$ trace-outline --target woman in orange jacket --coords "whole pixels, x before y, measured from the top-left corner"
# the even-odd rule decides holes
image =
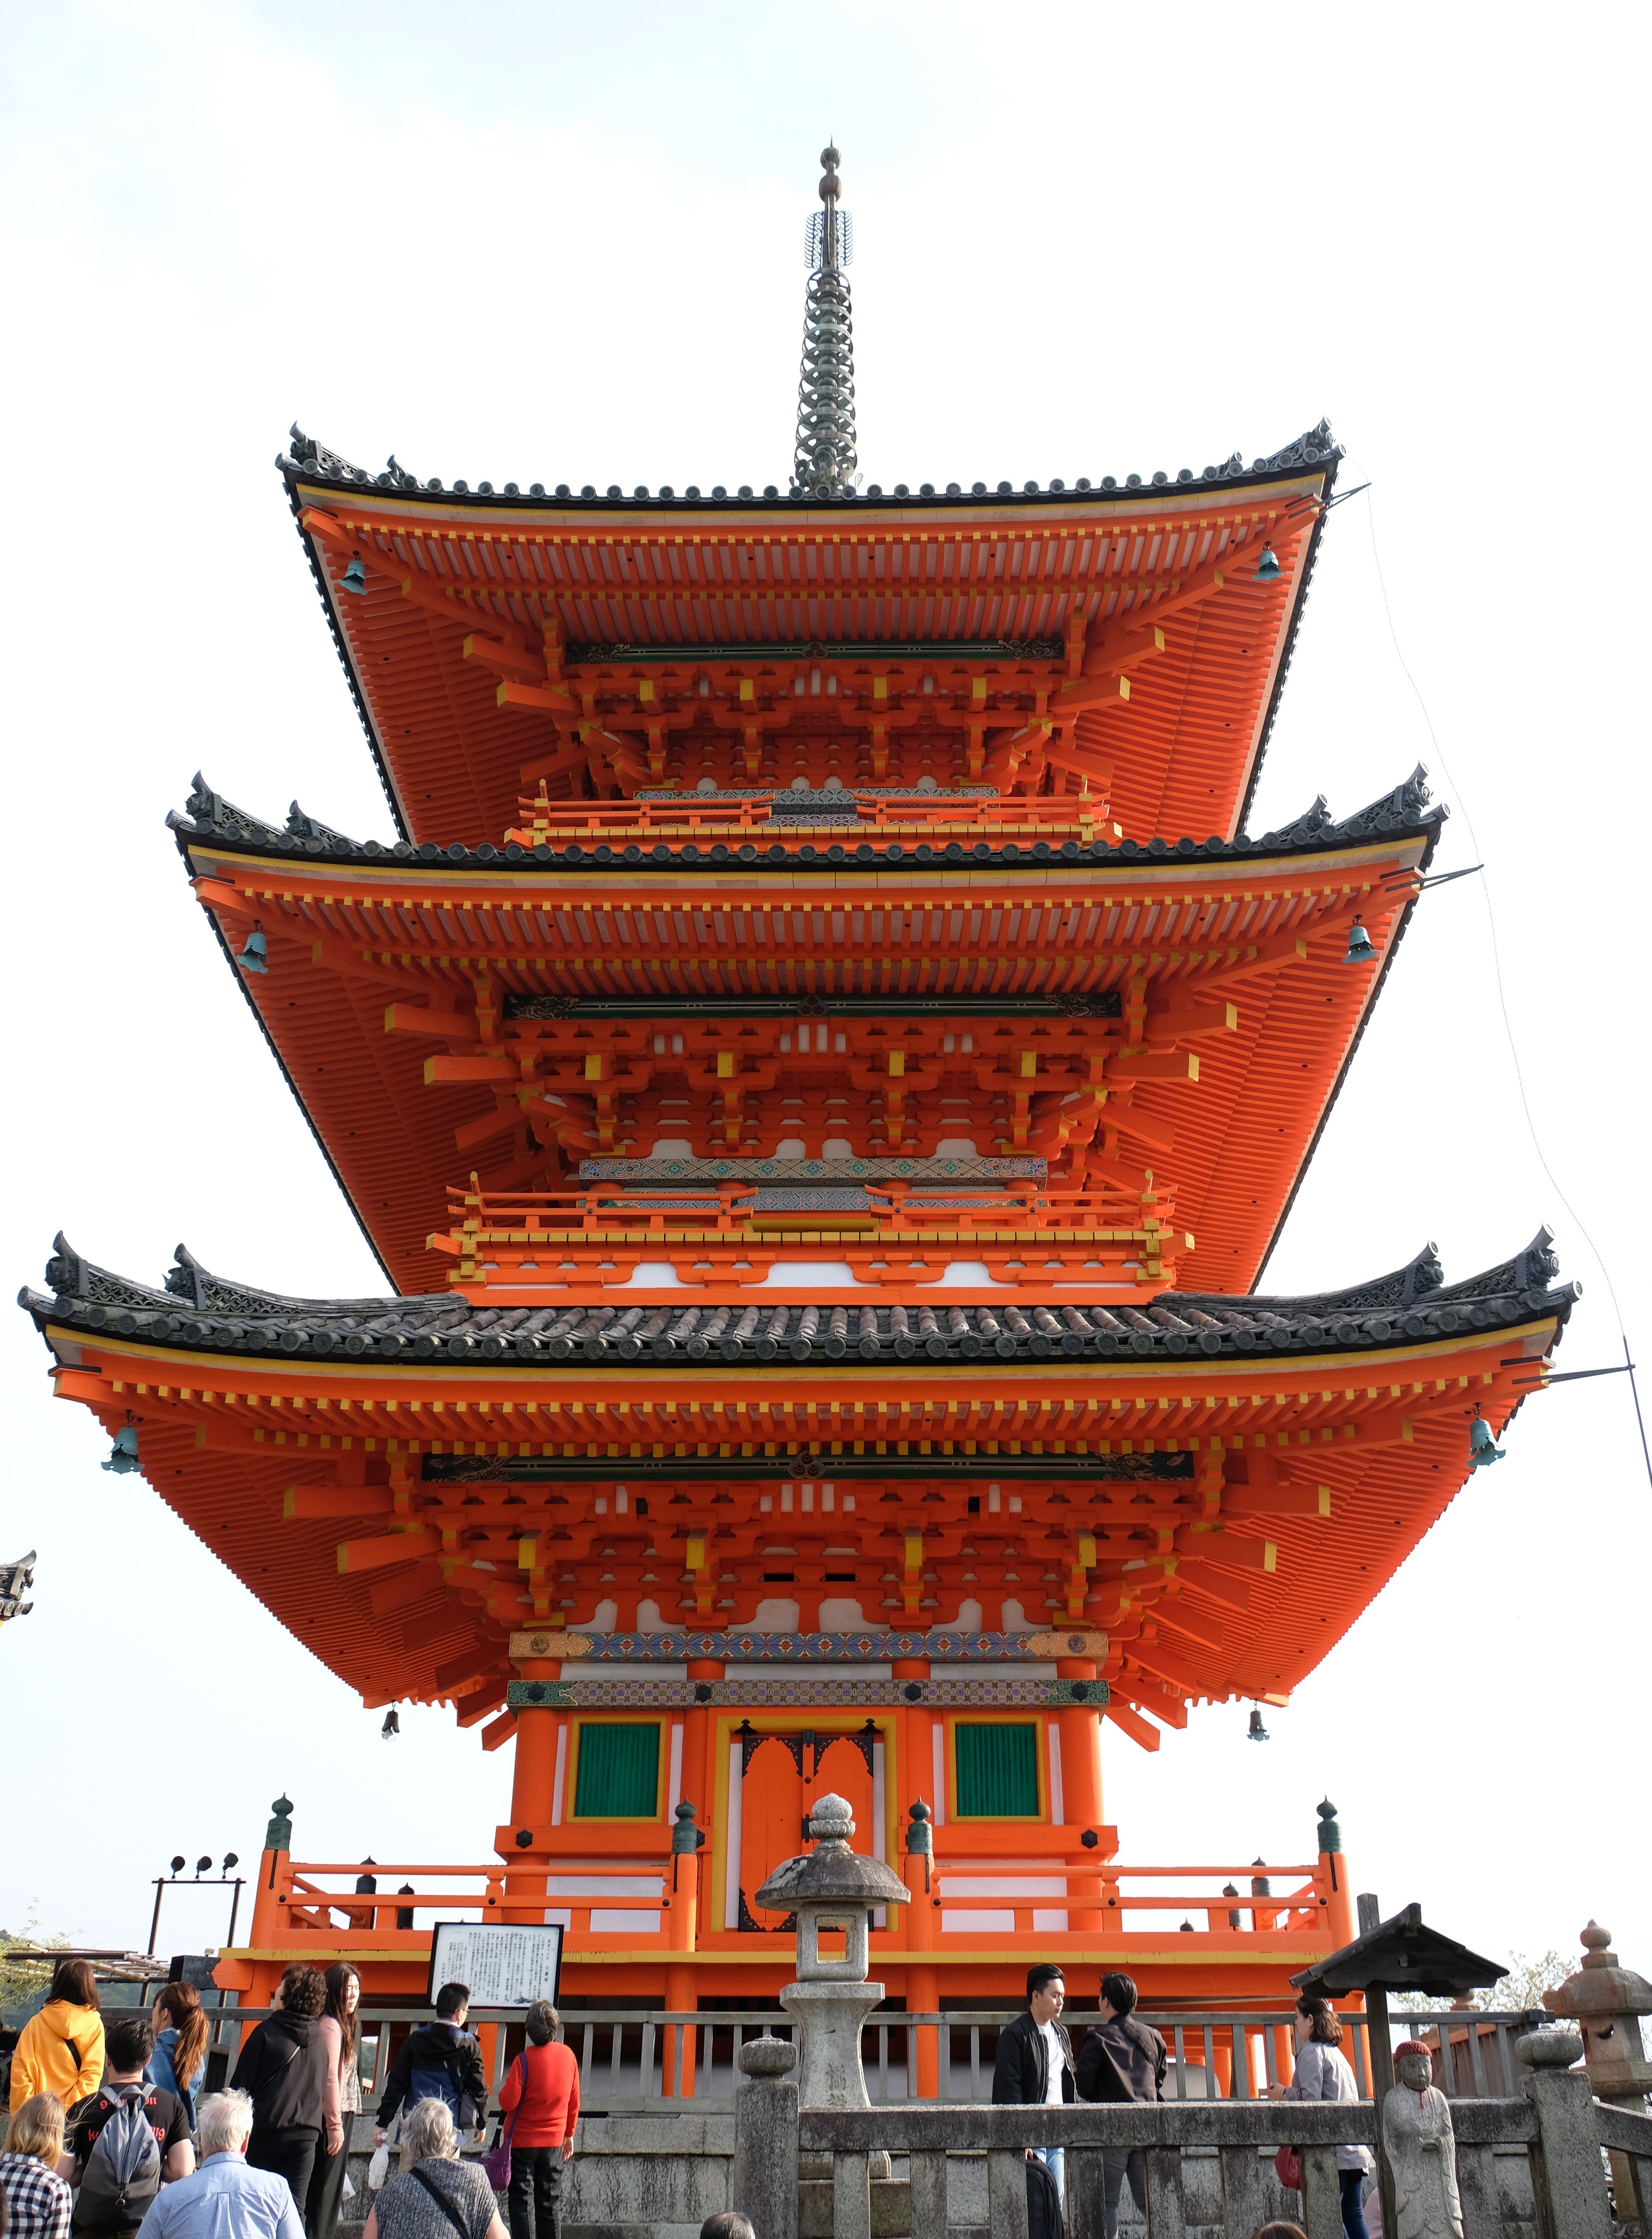
[[[28,2099],[41,2092],[53,2093],[68,2108],[97,2092],[104,2067],[104,2030],[92,1967],[85,1959],[67,1959],[57,1963],[47,2003],[23,2027],[11,2061],[10,2108],[14,2114]]]
[[[579,2068],[570,2048],[555,2041],[558,2014],[547,2001],[534,2001],[526,2010],[527,2046],[505,2078],[500,2096],[511,2144],[508,2203],[511,2239],[556,2239],[563,2164],[572,2157],[580,2103]]]

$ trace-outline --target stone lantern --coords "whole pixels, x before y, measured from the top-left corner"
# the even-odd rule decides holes
[[[1610,1931],[1590,1921],[1580,1935],[1584,1951],[1580,1970],[1543,1996],[1549,2011],[1575,2023],[1582,2032],[1585,2067],[1594,2096],[1635,2113],[1644,2112],[1645,2096],[1652,2089],[1652,2062],[1645,2056],[1640,2016],[1652,2011],[1652,1984],[1635,1972],[1622,1968],[1610,1945]],[[1632,2176],[1626,2158],[1615,2149],[1610,2154],[1616,2196],[1620,2203],[1635,2200]]]
[[[756,1903],[767,1909],[795,1914],[797,1980],[781,1989],[781,2003],[798,2024],[801,2043],[799,2100],[804,2108],[856,2109],[869,2106],[859,2048],[863,2023],[886,1995],[883,1983],[869,1981],[869,1913],[873,1908],[908,1903],[910,1894],[899,1877],[886,1864],[848,1848],[855,1826],[847,1801],[830,1794],[816,1801],[809,1821],[815,1849],[780,1864],[757,1893]],[[819,1950],[820,1930],[844,1930],[845,1949],[842,1959],[822,1959]]]

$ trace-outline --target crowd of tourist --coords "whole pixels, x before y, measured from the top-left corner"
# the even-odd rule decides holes
[[[335,2239],[351,2183],[347,2169],[352,2119],[362,2112],[358,1975],[349,1964],[287,1967],[263,2018],[245,2035],[227,2090],[202,2095],[210,2023],[191,1984],[167,1983],[149,2009],[118,2010],[106,2024],[90,1963],[71,1958],[57,1966],[46,2003],[23,2027],[11,2058],[9,2123],[0,2162],[0,2239]],[[494,2188],[509,2197],[509,2239],[555,2239],[561,2183],[579,2116],[579,2070],[548,2003],[527,2008],[525,2046],[503,2083],[500,2141],[484,2165],[460,2160],[461,2136],[484,2143],[488,2095],[477,2040],[467,2029],[469,1990],[453,1983],[440,1990],[435,2021],[412,2031],[395,2057],[376,2112],[371,2182],[377,2186],[362,2239],[508,2239]],[[393,2136],[401,2173],[385,2182]]]
[[[105,2023],[90,1964],[68,1958],[56,1968],[47,2001],[23,2028],[11,2060],[9,2123],[0,2159],[0,2239],[335,2239],[350,2183],[347,2169],[352,2118],[362,2112],[358,1976],[349,1964],[287,1967],[265,2017],[245,2035],[227,2089],[202,2095],[210,2024],[192,1985],[169,1983],[148,2010],[121,2009]],[[439,1991],[435,2021],[415,2029],[397,2050],[376,2110],[363,2239],[556,2239],[564,2168],[572,2156],[580,2110],[580,2070],[548,2002],[527,2008],[525,2044],[502,2081],[495,2145],[481,2161],[461,2158],[463,2137],[485,2144],[488,2093],[478,2040],[468,2029],[469,1990],[452,1983]],[[1029,1972],[1025,2010],[998,2036],[992,2098],[1001,2106],[1158,2100],[1167,2071],[1165,2041],[1136,2016],[1136,1984],[1118,1972],[1101,1980],[1098,2024],[1089,2029],[1078,2059],[1060,2017],[1066,1991],[1060,1968],[1046,1963]],[[1357,2096],[1335,2013],[1321,2000],[1298,2001],[1294,2081],[1271,2096],[1318,2101]],[[1060,2239],[1065,2178],[1059,2149],[1027,2149],[1031,2239]],[[1103,2153],[1103,2229],[1116,2239],[1123,2188],[1147,2207],[1142,2153],[1109,2149]],[[1363,2146],[1337,2149],[1344,2239],[1368,2239],[1360,2202],[1373,2158]],[[724,2212],[706,2220],[700,2239],[760,2239],[744,2216]],[[1257,2239],[1302,2239],[1294,2225],[1271,2224]],[[388,2174],[393,2142],[400,2173]]]

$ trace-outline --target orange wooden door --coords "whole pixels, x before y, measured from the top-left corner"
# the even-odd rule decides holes
[[[741,1805],[740,1927],[759,1932],[777,1930],[785,1917],[757,1908],[754,1895],[776,1867],[809,1847],[804,1823],[817,1797],[836,1793],[849,1801],[857,1829],[853,1847],[871,1851],[873,1793],[872,1736],[841,1730],[800,1733],[763,1729],[755,1720],[745,1746]]]

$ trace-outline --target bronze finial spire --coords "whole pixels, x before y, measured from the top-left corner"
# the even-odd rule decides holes
[[[849,287],[843,272],[853,255],[852,222],[839,208],[839,150],[829,145],[821,154],[823,174],[818,189],[823,207],[806,225],[806,263],[809,269],[793,486],[794,495],[809,498],[838,498],[847,495],[859,482],[855,429],[853,333]]]

